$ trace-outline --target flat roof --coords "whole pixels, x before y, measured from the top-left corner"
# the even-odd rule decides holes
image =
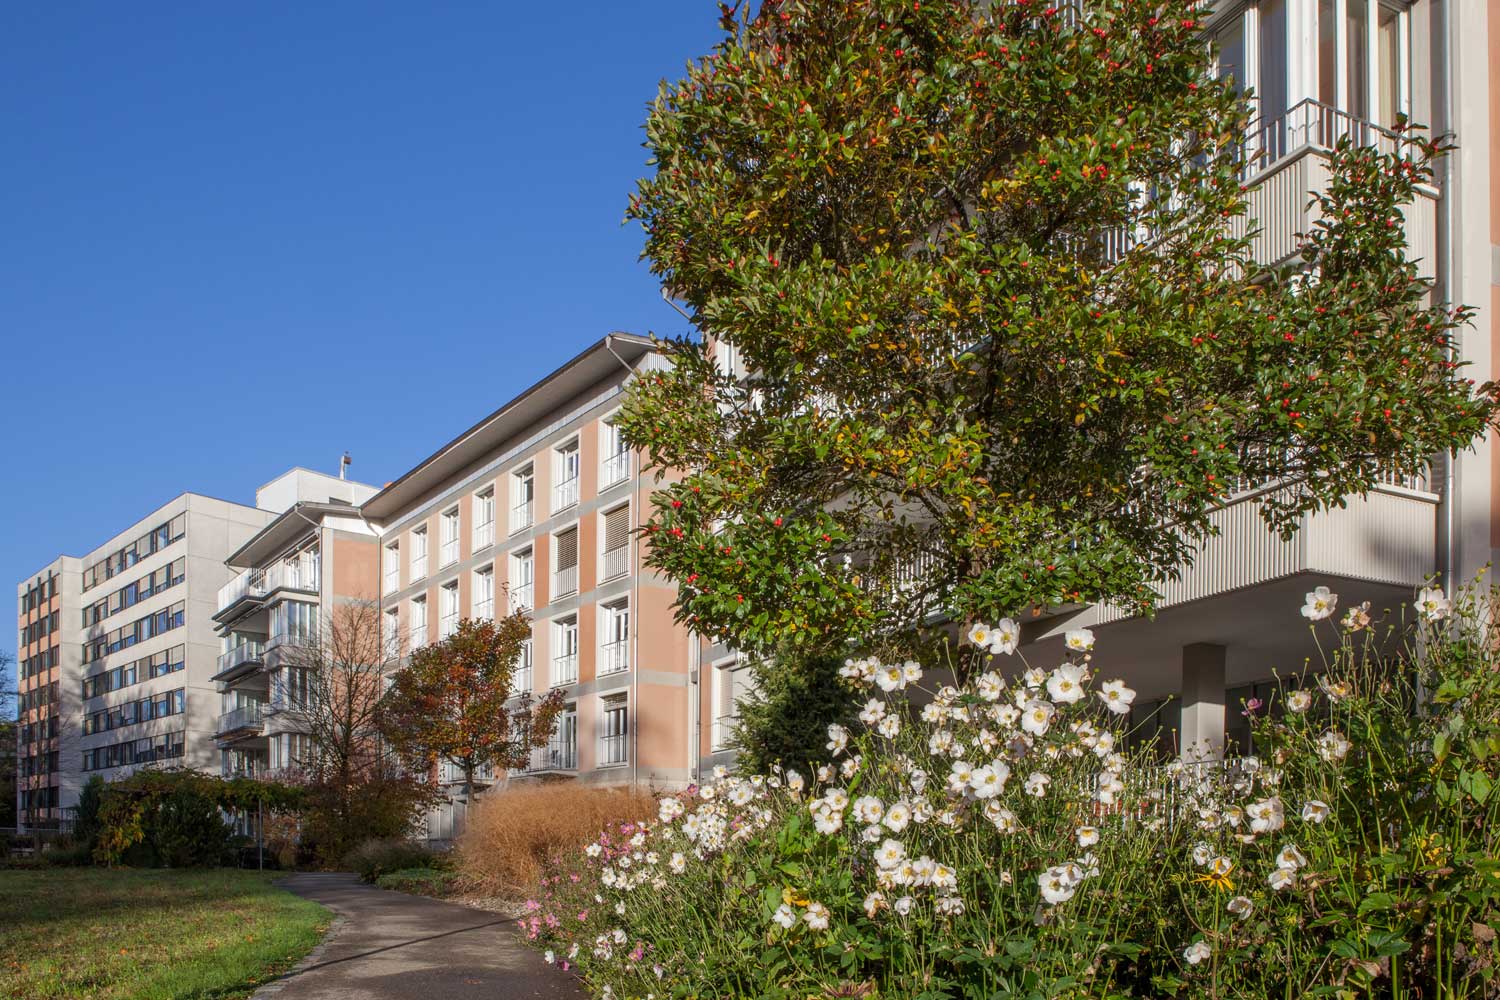
[[[368,519],[383,520],[415,502],[419,497],[469,466],[554,410],[559,404],[607,377],[623,363],[629,365],[656,350],[650,338],[614,331],[593,344],[437,450],[433,454],[366,501],[358,510]]]

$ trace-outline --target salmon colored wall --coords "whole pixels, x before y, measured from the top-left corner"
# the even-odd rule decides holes
[[[379,544],[374,538],[367,540],[344,537],[334,537],[332,541],[332,595],[363,600],[377,600],[380,589],[379,562],[380,557]]]

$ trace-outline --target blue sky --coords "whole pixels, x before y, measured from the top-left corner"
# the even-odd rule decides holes
[[[0,326],[8,416],[0,433],[8,486],[0,503],[0,577],[8,587],[61,552],[80,554],[185,489],[249,503],[255,487],[293,464],[332,472],[348,449],[354,478],[383,484],[606,331],[684,333],[638,256],[641,232],[620,222],[634,181],[646,168],[641,124],[658,82],[717,40],[717,11],[711,0],[562,3],[7,4],[0,15]]]

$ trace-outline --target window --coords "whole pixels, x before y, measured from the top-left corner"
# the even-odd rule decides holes
[[[528,548],[511,556],[509,592],[511,611],[530,610],[534,605],[534,561],[532,549]]]
[[[578,678],[578,623],[576,615],[553,622],[553,667],[551,681],[552,686],[574,683]]]
[[[603,560],[601,580],[609,580],[627,574],[630,568],[629,551],[630,509],[628,504],[607,512],[603,516]]]
[[[551,598],[578,592],[578,530],[576,525],[554,535],[554,562],[555,568]]]
[[[629,606],[626,600],[600,606],[600,657],[598,674],[608,674],[626,670],[629,666]]]
[[[473,550],[477,551],[493,544],[494,540],[494,487],[489,487],[476,494],[473,501],[473,515],[474,527]]]
[[[454,580],[441,586],[439,591],[440,605],[439,639],[446,639],[456,631],[459,620],[459,592],[458,581]]]
[[[440,565],[445,566],[451,565],[459,559],[459,509],[455,507],[447,511],[443,512],[440,518]]]
[[[599,765],[606,766],[625,764],[628,758],[628,719],[626,698],[622,695],[603,699],[601,704],[602,712],[602,724]]]
[[[533,689],[533,640],[527,639],[522,643],[516,664],[512,685],[512,695],[529,694]]]
[[[570,704],[559,715],[555,732],[543,754],[544,756],[543,766],[555,769],[573,770],[577,768],[577,720],[576,705]]]
[[[626,480],[630,472],[630,454],[618,425],[611,418],[601,422],[601,460],[600,489],[603,490]]]
[[[512,474],[510,531],[513,533],[531,526],[533,522],[534,472],[533,467],[529,464]]]
[[[485,567],[475,571],[473,582],[472,605],[472,616],[476,619],[494,619],[494,572],[492,567]]]
[[[579,481],[580,462],[579,443],[576,438],[555,450],[554,460],[553,512],[557,512],[577,504],[579,497]]]
[[[394,593],[400,589],[400,550],[399,541],[393,541],[384,546],[384,582],[383,593],[388,595]]]
[[[427,645],[427,602],[425,596],[413,598],[410,604],[409,619],[410,649],[415,650]]]
[[[711,745],[714,750],[723,750],[727,745],[737,719],[737,702],[750,692],[751,676],[749,669],[741,667],[737,660],[732,659],[713,665],[710,681],[711,685],[710,696],[713,715],[711,730]]]
[[[427,574],[428,539],[426,525],[411,530],[410,576],[413,581],[425,578]]]
[[[315,604],[288,600],[273,606],[271,610],[271,636],[266,646],[271,647],[283,644],[304,644],[316,638],[318,633],[318,606]]]
[[[385,610],[383,617],[383,636],[386,658],[393,659],[399,658],[401,654],[399,612],[396,607]]]

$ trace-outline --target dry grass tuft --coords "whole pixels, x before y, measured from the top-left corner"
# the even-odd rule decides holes
[[[466,889],[483,894],[515,896],[529,894],[537,888],[547,860],[580,850],[610,824],[654,818],[657,810],[655,797],[647,792],[581,786],[570,782],[512,788],[482,797],[474,806],[456,848],[457,866]]]

